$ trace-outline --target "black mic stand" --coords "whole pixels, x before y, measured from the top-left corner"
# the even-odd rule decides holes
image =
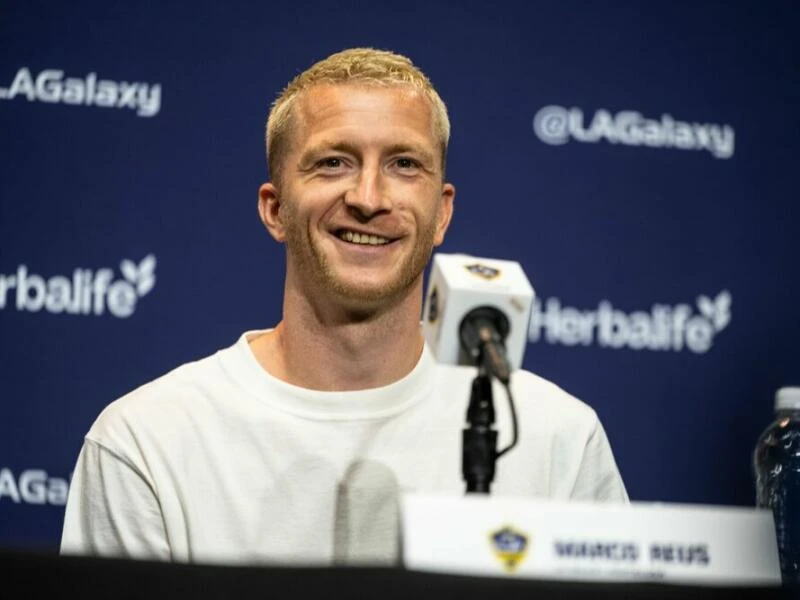
[[[510,369],[506,359],[503,341],[509,332],[509,321],[503,313],[490,305],[472,309],[462,321],[459,330],[462,348],[478,368],[478,375],[473,379],[467,417],[467,426],[462,433],[462,475],[467,484],[467,493],[481,493],[488,494],[495,475],[496,460],[514,447],[518,440],[518,425],[510,385]],[[492,382],[494,376],[505,386],[508,397],[512,426],[512,442],[501,451],[497,450],[498,432],[494,429],[495,413],[493,401]]]
[[[485,365],[484,360],[480,360],[479,372],[473,381],[467,415],[468,427],[462,431],[462,475],[467,484],[467,493],[481,493],[488,494],[495,474],[495,461],[497,457],[497,432],[493,427],[495,420],[491,375]]]

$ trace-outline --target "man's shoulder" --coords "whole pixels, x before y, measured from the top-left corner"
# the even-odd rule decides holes
[[[112,446],[122,438],[129,438],[132,434],[154,429],[169,428],[190,414],[200,415],[231,392],[236,383],[228,374],[224,365],[225,356],[233,351],[231,347],[202,358],[185,363],[129,392],[107,405],[96,419],[86,437],[100,444]]]
[[[526,370],[519,370],[513,373],[512,382],[512,389],[527,397],[533,398],[549,407],[555,407],[561,410],[569,410],[581,415],[595,417],[594,410],[587,404],[552,381],[530,371]]]
[[[587,436],[597,427],[599,421],[595,410],[588,404],[555,383],[539,375],[526,370],[519,370],[512,375],[512,388],[517,407],[520,412],[528,411],[536,413],[538,419],[547,422],[553,427],[572,432],[584,431]]]
[[[226,373],[220,363],[219,352],[184,363],[156,378],[127,393],[113,403],[123,408],[139,406],[146,407],[150,404],[163,404],[164,402],[175,401],[193,392],[198,392],[208,387],[219,383]]]

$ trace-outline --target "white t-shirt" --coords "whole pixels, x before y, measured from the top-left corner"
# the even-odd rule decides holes
[[[463,493],[465,486],[461,474],[461,437],[475,369],[437,364],[427,346],[414,370],[401,380],[381,388],[346,392],[322,392],[296,387],[271,376],[257,363],[247,339],[260,332],[245,332],[235,345],[197,362],[188,363],[110,404],[91,427],[79,456],[68,499],[61,548],[64,554],[92,554],[200,562],[325,564],[356,562],[393,562],[397,557],[398,495],[407,491]],[[594,411],[553,384],[529,372],[519,370],[511,376],[520,434],[518,446],[498,460],[492,494],[500,495],[627,502],[627,496],[604,431]],[[498,384],[494,394],[500,449],[511,440],[511,422],[505,393]]]

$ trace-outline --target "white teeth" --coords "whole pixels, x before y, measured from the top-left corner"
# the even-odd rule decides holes
[[[390,240],[384,237],[380,236],[364,234],[348,231],[342,231],[339,236],[342,239],[352,243],[366,245],[382,245],[388,243]]]

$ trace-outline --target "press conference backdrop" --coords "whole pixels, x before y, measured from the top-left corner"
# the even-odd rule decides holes
[[[311,63],[347,46],[389,48],[408,55],[431,77],[449,106],[453,129],[447,176],[458,188],[454,221],[441,251],[519,260],[537,291],[524,364],[591,404],[604,422],[632,500],[753,505],[750,449],[771,416],[774,389],[800,381],[800,248],[798,196],[798,9],[794,2],[458,2],[439,0],[392,2],[207,2],[121,3],[96,0],[76,3],[4,2],[0,11],[0,444],[0,546],[56,549],[60,535],[68,483],[84,434],[105,404],[174,367],[232,344],[244,330],[272,326],[280,319],[284,250],[269,238],[256,215],[256,189],[267,178],[262,133],[269,105],[283,84]]]

